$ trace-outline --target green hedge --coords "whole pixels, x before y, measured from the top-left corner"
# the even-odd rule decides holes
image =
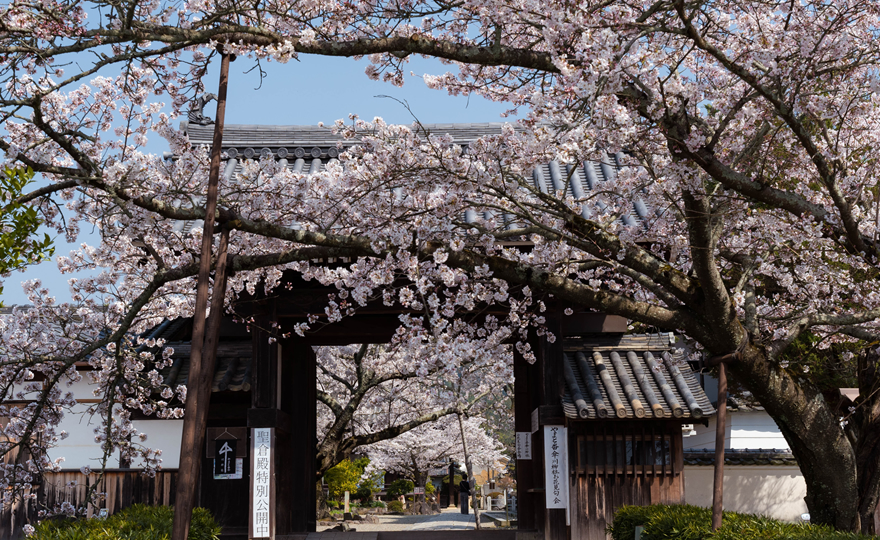
[[[412,481],[405,479],[399,479],[392,482],[387,486],[386,493],[388,497],[395,498],[399,497],[401,495],[405,495],[413,492],[415,486]]]
[[[34,532],[28,540],[168,540],[171,536],[173,508],[169,506],[149,506],[138,504],[122,510],[104,519],[99,518],[68,520],[55,519],[45,520],[36,525]],[[193,515],[189,536],[189,540],[218,540],[221,529],[207,509],[195,508]]]
[[[723,512],[722,526],[716,533],[711,531],[711,509],[685,505],[654,505],[652,506],[624,506],[618,510],[611,525],[608,530],[614,540],[633,540],[636,526],[643,526],[642,540],[850,540],[868,540],[874,537],[852,533],[840,532],[826,526],[803,523],[786,523],[766,517],[730,512]]]

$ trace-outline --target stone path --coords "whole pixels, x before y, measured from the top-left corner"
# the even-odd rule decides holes
[[[444,511],[437,515],[425,516],[424,520],[411,526],[408,530],[416,531],[435,530],[450,530],[475,529],[475,518],[473,513],[466,515],[461,514],[460,510],[456,509],[451,511]]]

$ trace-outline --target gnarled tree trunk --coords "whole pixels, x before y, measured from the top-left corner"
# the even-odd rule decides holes
[[[838,413],[815,386],[803,379],[795,379],[790,373],[769,360],[764,348],[749,344],[741,361],[731,363],[729,367],[737,380],[753,394],[776,422],[788,442],[804,476],[807,489],[805,500],[813,522],[827,524],[842,530],[860,530],[860,493],[857,471],[856,451],[841,427]]]
[[[858,508],[861,532],[868,534],[876,534],[875,521],[875,514],[880,498],[880,371],[878,367],[880,356],[878,349],[869,349],[858,356],[858,375],[859,395],[852,404],[845,400],[846,406],[842,411],[847,433],[854,442],[859,498]]]

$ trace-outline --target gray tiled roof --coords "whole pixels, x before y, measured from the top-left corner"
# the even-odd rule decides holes
[[[790,451],[782,449],[725,449],[725,465],[744,466],[752,465],[775,466],[798,466],[797,462],[793,455]],[[694,450],[686,449],[683,453],[685,465],[698,466],[713,466],[715,462],[714,450]]]
[[[669,334],[586,337],[581,339],[567,339],[564,344],[564,370],[566,389],[562,402],[565,415],[570,418],[585,420],[609,419],[661,418],[697,419],[714,414],[715,410],[700,385],[695,374],[677,351],[671,347]]]
[[[355,142],[332,133],[329,127],[307,126],[271,126],[226,124],[224,128],[223,149],[228,159],[235,161],[232,167],[226,167],[225,172],[231,179],[240,169],[240,160],[257,159],[270,153],[286,167],[297,172],[315,173],[323,170],[328,162],[336,158],[339,152],[337,145],[350,146]],[[577,166],[554,161],[536,168],[532,173],[532,184],[541,191],[562,190],[576,198],[583,198],[591,191],[600,189],[601,183],[614,178],[622,165],[625,156],[620,152],[606,155],[600,162],[590,162]],[[456,143],[466,146],[470,142],[482,136],[500,133],[504,123],[465,123],[461,124],[423,124],[424,128],[434,134],[451,135]],[[184,123],[180,125],[194,146],[211,145],[214,126]],[[638,198],[633,201],[631,211],[620,218],[625,225],[632,226],[639,225],[646,226],[645,220],[649,217],[649,208]],[[477,212],[469,210],[462,216],[467,223],[473,223],[480,217]],[[507,228],[515,227],[515,223],[505,215],[504,221]],[[186,233],[195,223],[188,222],[179,228]],[[582,214],[586,217],[593,215],[585,204]],[[604,212],[604,205],[599,203],[599,210]]]
[[[258,152],[264,147],[270,147],[277,156],[276,150],[285,146],[291,152],[298,147],[309,149],[313,147],[335,147],[339,142],[347,146],[353,144],[351,140],[332,133],[330,127],[321,127],[313,125],[258,125],[224,124],[223,149],[236,148],[240,153],[250,146]],[[422,125],[431,133],[452,135],[456,142],[465,143],[492,133],[500,133],[504,124],[500,123],[436,123]],[[212,145],[214,126],[183,123],[181,127],[193,145]]]
[[[212,386],[212,392],[228,391],[249,391],[252,383],[251,365],[252,346],[251,341],[241,341],[240,343],[230,342],[224,342],[223,351],[223,356],[218,356],[216,363]],[[190,362],[191,342],[170,342],[165,345],[174,349],[172,365],[165,368],[160,372],[164,383],[174,389],[178,385],[186,385],[188,381]]]

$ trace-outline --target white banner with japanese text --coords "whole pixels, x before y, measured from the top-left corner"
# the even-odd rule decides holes
[[[251,507],[250,538],[274,538],[273,491],[274,469],[273,464],[274,428],[253,428],[252,433],[251,486]]]
[[[547,509],[567,509],[569,505],[569,477],[567,430],[564,426],[544,425],[545,494]]]

